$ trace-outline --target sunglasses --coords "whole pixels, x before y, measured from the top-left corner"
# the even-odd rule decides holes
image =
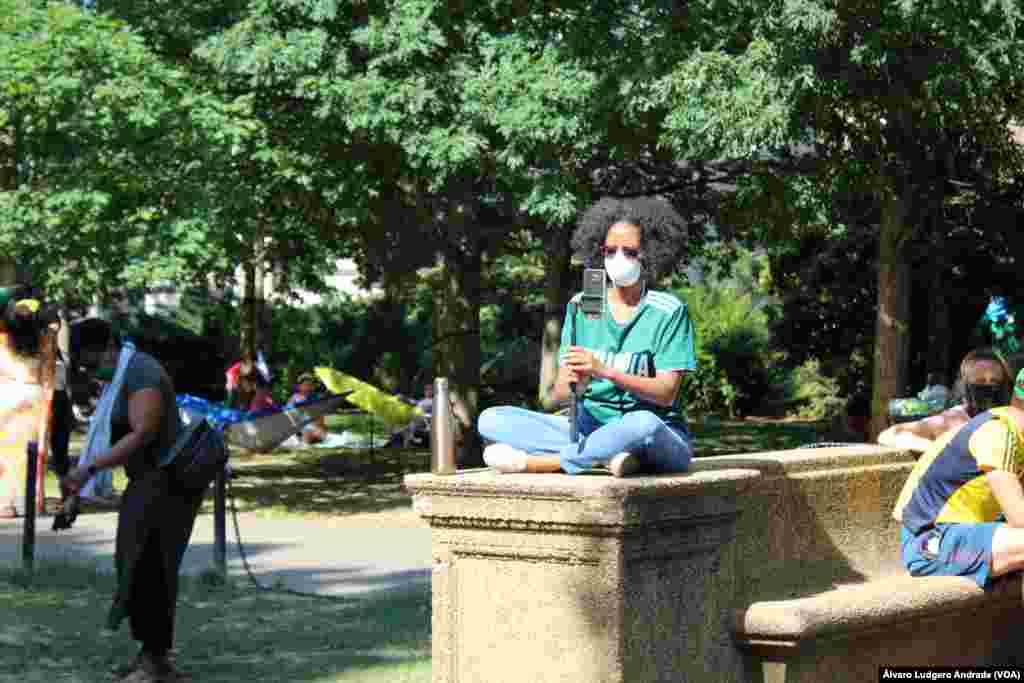
[[[607,258],[614,257],[617,252],[621,250],[626,257],[630,259],[638,259],[641,253],[639,249],[630,247],[608,246],[602,246],[600,250],[602,256]]]

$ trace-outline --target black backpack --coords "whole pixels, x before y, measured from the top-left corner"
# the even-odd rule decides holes
[[[168,471],[174,483],[180,488],[191,493],[200,493],[204,491],[228,462],[229,452],[222,433],[206,419],[199,419],[185,427],[166,456],[161,460],[160,467]]]

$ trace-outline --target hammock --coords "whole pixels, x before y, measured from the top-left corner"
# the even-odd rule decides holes
[[[349,393],[348,402],[377,417],[390,428],[398,428],[407,426],[413,418],[425,415],[419,408],[405,403],[400,399],[356,378],[329,367],[316,367],[314,371],[328,389],[335,394]]]
[[[254,412],[240,411],[190,395],[178,395],[176,401],[183,420],[187,424],[198,418],[206,418],[217,427],[223,429],[225,438],[229,444],[247,449],[260,451],[273,449],[291,436],[300,432],[303,427],[322,416],[336,411],[347,398],[348,392],[319,399],[312,400],[284,408]]]

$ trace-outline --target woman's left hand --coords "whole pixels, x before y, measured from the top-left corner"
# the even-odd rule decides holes
[[[606,370],[606,367],[596,355],[590,351],[582,347],[576,346],[571,346],[568,351],[566,361],[567,366],[579,374],[589,376],[593,378],[601,378]]]

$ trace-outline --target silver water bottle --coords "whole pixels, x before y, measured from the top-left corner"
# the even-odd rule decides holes
[[[433,408],[431,419],[431,472],[436,475],[450,475],[456,473],[455,438],[451,405],[449,383],[447,378],[441,377],[435,379],[434,387]]]

